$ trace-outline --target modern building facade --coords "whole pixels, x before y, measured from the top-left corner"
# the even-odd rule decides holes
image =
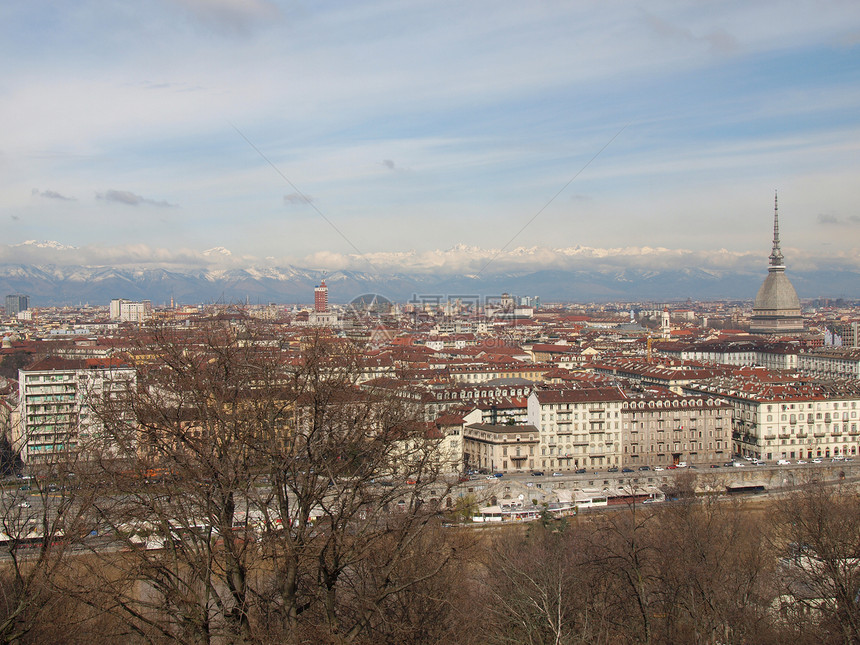
[[[124,396],[136,383],[136,373],[132,368],[109,359],[65,359],[53,357],[44,359],[19,372],[18,422],[13,427],[13,445],[20,450],[21,459],[27,464],[44,465],[55,463],[58,459],[78,455],[81,442],[98,439],[105,426],[96,410],[101,401]]]
[[[319,313],[326,313],[328,310],[328,289],[323,279],[320,285],[314,289],[314,312]]]
[[[149,319],[152,315],[152,307],[151,302],[147,300],[136,302],[123,299],[113,299],[110,303],[109,315],[111,320],[116,320],[122,322],[129,322],[140,323]]]
[[[5,311],[6,315],[11,317],[16,316],[21,312],[29,309],[29,296],[21,294],[11,294],[6,296],[5,301]]]

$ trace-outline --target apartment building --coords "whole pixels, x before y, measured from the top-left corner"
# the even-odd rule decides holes
[[[622,425],[623,465],[631,467],[676,465],[683,462],[689,464],[704,464],[719,463],[732,458],[732,405],[726,400],[705,396],[680,396],[665,394],[643,393],[630,395],[630,399],[622,403]]]
[[[109,316],[111,320],[116,320],[122,322],[134,322],[139,323],[148,320],[152,315],[152,306],[150,301],[146,300],[139,302],[135,302],[123,299],[114,299],[110,301],[109,312]]]
[[[860,384],[853,380],[826,386],[803,384],[777,384],[742,381],[736,379],[698,384],[689,388],[698,392],[717,395],[732,403],[733,449],[735,453],[767,460],[776,459],[806,459],[856,456],[860,447],[860,431],[858,427],[860,408]]]
[[[545,390],[532,392],[528,399],[528,422],[538,429],[540,442],[535,468],[563,471],[575,470],[580,468],[595,469],[622,465],[622,409],[627,397],[618,387],[560,390]]]
[[[827,378],[851,378],[856,379],[860,378],[860,349],[845,347],[829,347],[810,350],[798,356],[798,369],[807,374]]]
[[[77,454],[83,441],[98,439],[105,427],[95,408],[103,401],[126,395],[136,382],[136,372],[115,359],[68,359],[52,357],[42,360],[19,372],[18,420],[13,429],[13,445],[19,449],[22,460],[29,464],[50,464],[63,454]]]

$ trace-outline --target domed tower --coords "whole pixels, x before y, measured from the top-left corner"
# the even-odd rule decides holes
[[[774,207],[774,235],[772,252],[769,257],[770,263],[768,274],[758,292],[756,298],[750,324],[750,333],[767,334],[796,333],[804,330],[804,324],[801,312],[800,302],[795,289],[785,274],[784,257],[780,249],[777,196],[775,192]]]

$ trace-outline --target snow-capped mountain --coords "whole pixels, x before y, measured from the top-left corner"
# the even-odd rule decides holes
[[[396,301],[442,297],[497,296],[504,292],[520,295],[540,296],[544,301],[676,300],[695,299],[752,299],[766,274],[765,270],[753,272],[703,270],[695,268],[664,270],[644,269],[511,271],[493,274],[438,274],[423,272],[376,273],[345,270],[330,272],[293,266],[275,267],[247,267],[242,269],[131,267],[106,267],[0,264],[0,291],[29,294],[33,306],[68,305],[82,303],[107,304],[111,298],[148,299],[157,304],[168,302],[172,298],[179,303],[246,302],[310,303],[313,299],[313,288],[325,278],[332,303],[345,303],[362,294],[375,293]],[[853,298],[860,296],[860,274],[855,271],[792,271],[790,277],[802,299],[822,296]]]

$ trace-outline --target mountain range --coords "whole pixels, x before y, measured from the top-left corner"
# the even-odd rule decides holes
[[[313,288],[325,278],[331,303],[346,303],[363,294],[376,293],[398,302],[417,300],[498,296],[504,292],[522,296],[539,296],[544,302],[664,301],[733,299],[752,300],[766,274],[696,269],[649,270],[632,268],[617,270],[537,270],[476,276],[402,272],[386,274],[352,271],[329,272],[290,266],[278,268],[208,269],[144,268],[0,264],[0,290],[3,294],[20,293],[30,295],[31,306],[104,305],[114,298],[137,300],[148,299],[158,306],[173,299],[177,303],[309,303],[313,301]],[[852,299],[860,296],[860,273],[853,271],[819,270],[788,273],[801,298],[827,297]]]

